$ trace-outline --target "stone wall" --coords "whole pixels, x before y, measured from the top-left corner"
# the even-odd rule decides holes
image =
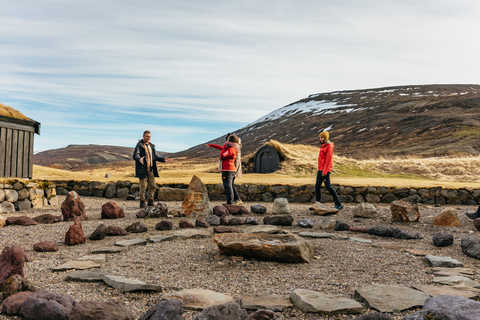
[[[395,200],[405,200],[413,203],[434,204],[452,204],[475,205],[480,204],[480,189],[469,190],[465,189],[427,188],[401,188],[333,186],[343,203],[358,203],[362,202],[377,203],[389,203]],[[276,198],[283,197],[294,203],[303,203],[315,201],[315,185],[290,186],[284,185],[239,184],[237,188],[243,201],[255,201],[272,202]],[[109,198],[138,199],[139,185],[128,181],[109,182],[65,181],[55,181],[58,194],[65,194],[69,191],[75,190],[82,196],[92,196]],[[188,185],[184,184],[172,184],[168,185],[157,185],[155,196],[157,200],[172,201],[182,201]],[[223,184],[208,184],[206,186],[211,200],[225,201]],[[332,197],[323,189],[322,194],[322,201],[333,202]]]
[[[38,208],[52,206],[58,206],[58,201],[56,197],[56,186],[52,183],[44,183],[29,182],[25,183],[21,181],[11,181],[13,182],[0,183],[0,213],[9,213],[17,211],[20,211],[32,208]]]

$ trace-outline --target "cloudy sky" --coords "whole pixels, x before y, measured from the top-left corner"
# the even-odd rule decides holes
[[[157,150],[175,152],[202,143],[244,126],[270,112],[314,93],[402,85],[431,84],[480,84],[480,2],[476,0],[289,0],[171,0],[37,0],[1,0],[0,5],[0,102],[16,109],[42,124],[41,135],[35,137],[35,151],[60,148],[70,144],[101,144],[133,147],[145,129],[151,130]]]

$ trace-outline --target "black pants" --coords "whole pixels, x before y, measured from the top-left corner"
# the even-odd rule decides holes
[[[227,198],[227,204],[233,204],[234,201],[236,201],[240,200],[240,197],[236,189],[234,184],[235,176],[235,172],[233,171],[222,171],[222,178],[223,184]]]
[[[317,174],[315,187],[316,195],[316,201],[321,202],[321,189],[322,183],[324,183],[327,190],[333,198],[336,206],[341,204],[337,194],[331,185],[330,180],[330,172],[328,172],[326,176],[322,176],[322,171],[318,171]]]

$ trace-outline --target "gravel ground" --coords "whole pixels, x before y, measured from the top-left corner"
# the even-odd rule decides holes
[[[321,239],[311,239],[316,258],[311,264],[291,264],[248,260],[234,261],[230,259],[217,260],[218,249],[212,239],[190,239],[164,242],[134,247],[121,253],[109,254],[101,269],[110,273],[163,286],[166,292],[181,289],[201,288],[227,294],[237,298],[244,294],[287,294],[296,289],[306,289],[329,293],[341,294],[353,298],[355,288],[372,284],[432,284],[431,268],[426,265],[423,258],[397,249],[389,249],[343,240]],[[89,254],[95,248],[114,245],[115,241],[163,234],[153,228],[160,219],[149,219],[145,221],[150,230],[146,233],[129,235],[121,237],[108,237],[99,241],[88,241],[82,245],[69,247],[64,244],[64,236],[72,222],[62,222],[50,225],[22,226],[8,226],[0,229],[1,248],[15,243],[25,248],[33,261],[25,265],[25,276],[38,288],[71,295],[77,300],[91,300],[102,301],[110,299],[123,300],[138,319],[161,297],[162,293],[122,293],[101,283],[64,282],[67,272],[50,272],[53,267]],[[376,204],[380,217],[375,220],[352,218],[353,204],[349,204],[339,213],[330,217],[313,216],[309,210],[310,204],[290,204],[295,226],[283,228],[292,232],[309,231],[329,232],[381,242],[394,242],[435,255],[449,256],[476,270],[480,265],[480,261],[463,255],[460,246],[461,239],[469,235],[479,233],[464,213],[477,210],[471,206],[451,206],[457,210],[462,227],[443,227],[433,226],[432,219],[445,207],[420,206],[421,222],[408,224],[392,223],[388,205]],[[83,197],[89,220],[82,223],[86,239],[101,224],[125,227],[137,221],[138,202],[113,199],[125,209],[126,217],[118,220],[100,220],[101,206],[109,200],[103,198]],[[424,239],[410,240],[399,240],[345,231],[321,230],[320,226],[323,220],[342,220],[353,226],[368,227],[379,225],[390,225],[412,234],[420,233]],[[354,315],[325,316],[313,314],[305,314],[294,308],[283,313],[286,319],[353,319]],[[439,232],[450,232],[455,238],[454,246],[439,248],[432,245],[432,236]],[[56,241],[60,251],[52,253],[40,253],[33,250],[32,245],[40,241]],[[47,213],[61,215],[60,208],[42,208],[14,214],[32,217]],[[311,218],[315,223],[314,228],[305,230],[296,225],[301,218]],[[168,202],[169,209],[180,209],[181,202]],[[394,319],[399,319],[415,310],[392,314]],[[184,315],[185,319],[193,319],[197,313],[188,311]],[[268,208],[267,215],[271,213],[272,203],[261,203]],[[172,218],[176,230],[180,218]],[[18,319],[20,318],[0,316],[0,319]],[[476,273],[473,280],[480,281],[480,275]],[[64,196],[59,196],[59,204],[64,200]],[[247,208],[256,203],[244,203]],[[211,207],[222,203],[212,202]],[[367,309],[364,313],[376,312]]]

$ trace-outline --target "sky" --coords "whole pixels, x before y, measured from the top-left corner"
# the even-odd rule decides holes
[[[35,151],[60,148],[73,144],[95,144],[134,147],[144,130],[150,130],[156,149],[168,152],[181,151],[236,130],[279,108],[316,93],[406,85],[433,84],[480,84],[480,45],[478,33],[480,29],[480,0],[289,0],[172,0],[81,0],[1,0],[0,5],[0,102],[20,111],[41,124],[41,134],[35,136]]]

